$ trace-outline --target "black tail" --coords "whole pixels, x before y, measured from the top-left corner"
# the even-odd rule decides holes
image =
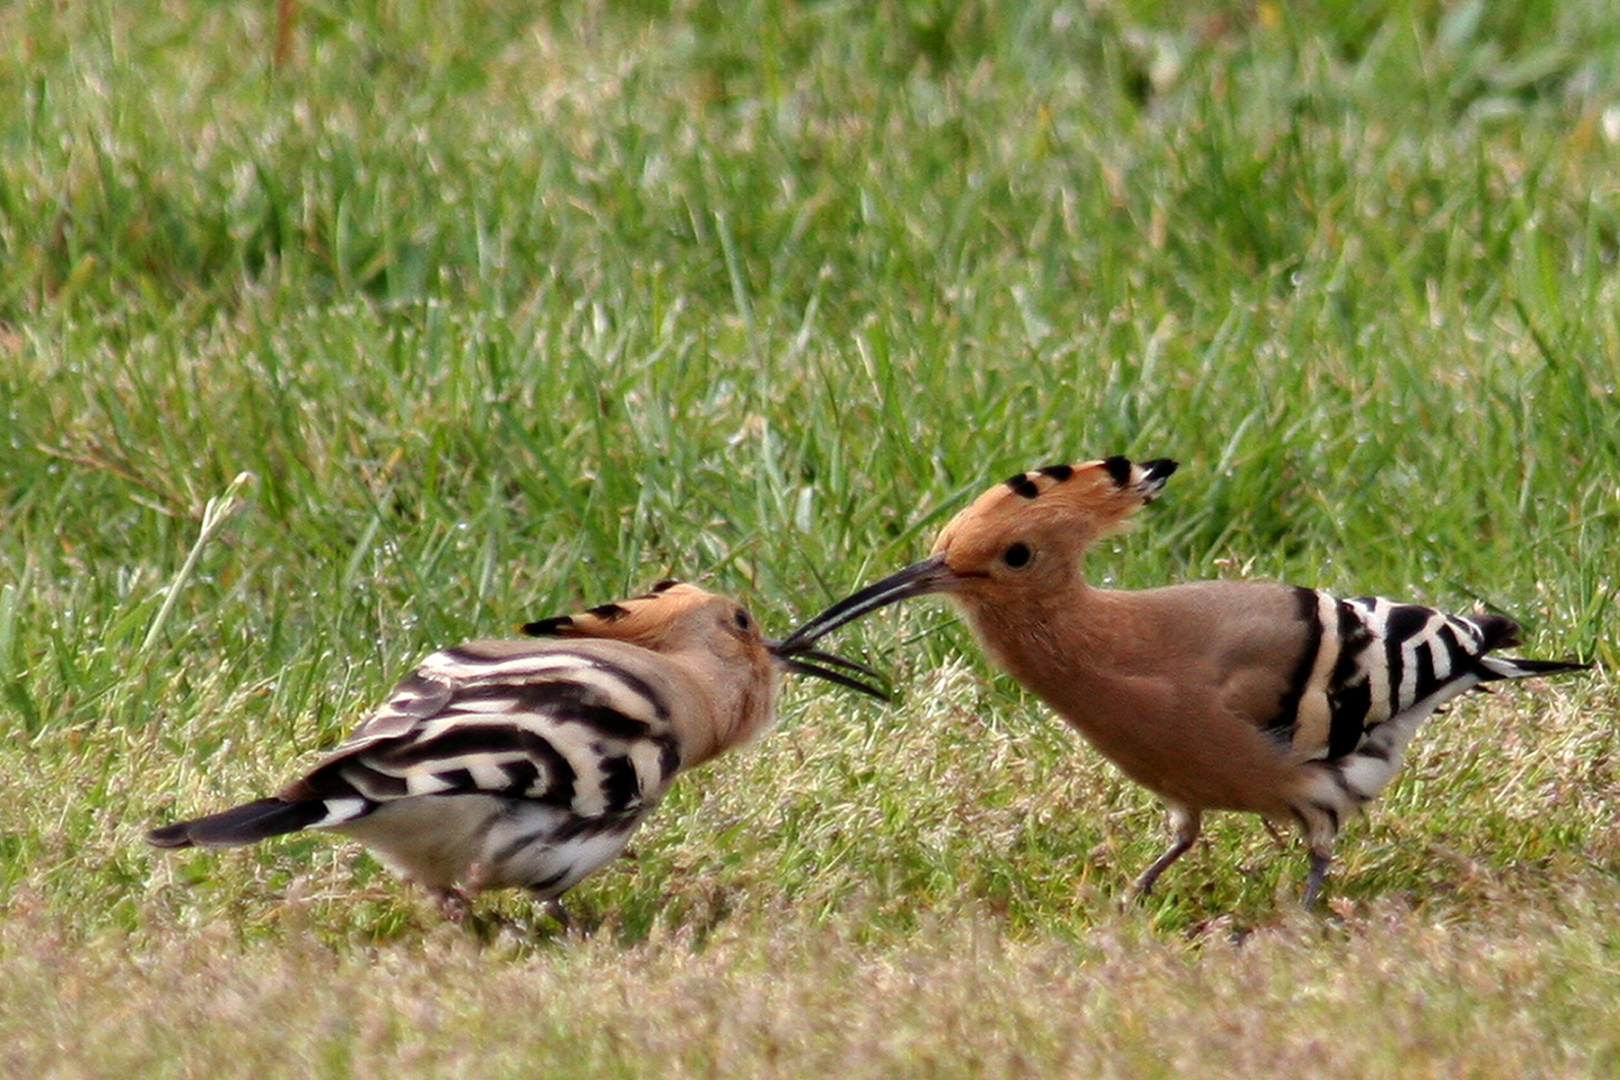
[[[147,835],[148,842],[160,848],[178,848],[194,846],[218,847],[243,845],[302,829],[322,820],[328,815],[323,801],[291,802],[276,798],[266,798],[211,815],[151,830]]]

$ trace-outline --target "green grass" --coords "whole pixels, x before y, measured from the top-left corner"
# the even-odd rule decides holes
[[[1261,5],[893,3],[299,4],[288,57],[274,62],[274,4],[171,8],[23,1],[0,10],[0,957],[0,1060],[7,1075],[827,1075],[1613,1075],[1620,966],[1615,582],[1620,570],[1620,32],[1602,3]],[[984,662],[942,605],[919,603],[871,620],[845,639],[898,676],[894,708],[795,683],[770,740],[682,781],[622,861],[572,894],[601,924],[588,942],[562,941],[516,896],[489,905],[517,925],[479,946],[349,845],[313,836],[225,854],[160,854],[140,841],[147,825],[262,793],[292,776],[433,647],[632,592],[673,573],[739,596],[775,631],[922,552],[943,517],[1013,470],[1110,453],[1177,457],[1184,466],[1136,531],[1093,553],[1091,577],[1123,586],[1241,575],[1511,613],[1528,627],[1526,655],[1594,659],[1603,671],[1473,698],[1424,730],[1401,780],[1341,842],[1326,921],[1293,915],[1304,858],[1245,819],[1220,815],[1150,904],[1120,915],[1115,901],[1165,839],[1160,810]]]

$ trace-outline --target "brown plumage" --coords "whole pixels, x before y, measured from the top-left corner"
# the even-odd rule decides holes
[[[1587,665],[1490,657],[1486,653],[1518,643],[1518,625],[1499,615],[1457,616],[1374,598],[1340,600],[1315,590],[1263,583],[1210,581],[1136,591],[1091,588],[1079,569],[1083,551],[1158,494],[1177,464],[1164,458],[1138,464],[1116,457],[1021,474],[987,491],[942,529],[931,556],[861,590],[812,619],[787,639],[788,646],[805,646],[869,611],[904,598],[942,591],[956,602],[991,659],[1036,693],[1125,773],[1160,796],[1170,812],[1174,841],[1135,881],[1140,894],[1196,840],[1205,810],[1240,810],[1299,825],[1311,852],[1304,904],[1317,897],[1340,825],[1387,786],[1414,731],[1441,703],[1483,682],[1579,669]]]
[[[677,775],[761,735],[772,724],[777,666],[882,696],[856,676],[876,677],[870,669],[803,645],[789,647],[764,639],[752,617],[736,601],[670,580],[635,598],[529,624],[524,630],[543,639],[476,641],[435,652],[397,686],[391,698],[309,773],[273,797],[151,831],[147,839],[157,847],[235,846],[306,828],[333,830],[360,839],[398,874],[429,889],[452,918],[464,913],[467,896],[492,887],[525,887],[566,922],[558,897],[589,873],[617,856]]]

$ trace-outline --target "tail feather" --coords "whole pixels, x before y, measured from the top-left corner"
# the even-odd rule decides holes
[[[1593,665],[1581,663],[1558,661],[1549,661],[1507,657],[1486,656],[1479,659],[1478,664],[1482,674],[1482,681],[1512,679],[1591,669]]]
[[[180,848],[194,846],[217,847],[246,845],[271,837],[303,829],[320,822],[328,816],[328,809],[322,801],[291,802],[276,798],[265,798],[211,815],[151,830],[147,835],[148,842],[160,848]]]

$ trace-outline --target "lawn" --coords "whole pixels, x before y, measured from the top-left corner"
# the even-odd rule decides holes
[[[0,1074],[23,1077],[488,1077],[1613,1076],[1620,1073],[1620,637],[1620,24],[1599,0],[1464,3],[643,2],[290,4],[146,5],[19,0],[0,10]],[[1120,587],[1239,576],[1509,613],[1526,626],[1525,656],[1592,660],[1598,671],[1473,695],[1424,728],[1396,785],[1342,838],[1322,913],[1296,911],[1305,853],[1246,818],[1220,814],[1147,903],[1121,909],[1127,883],[1166,841],[1161,809],[985,662],[947,606],[926,600],[882,613],[837,640],[895,676],[891,706],[790,678],[775,734],[680,781],[622,859],[569,894],[594,930],[568,937],[520,896],[490,896],[475,928],[452,927],[354,845],[318,834],[214,854],[150,850],[145,828],[269,792],[297,774],[432,649],[687,577],[743,600],[773,633],[925,551],[936,528],[976,492],[1016,470],[1119,453],[1182,461],[1162,499],[1088,560],[1091,579]]]

